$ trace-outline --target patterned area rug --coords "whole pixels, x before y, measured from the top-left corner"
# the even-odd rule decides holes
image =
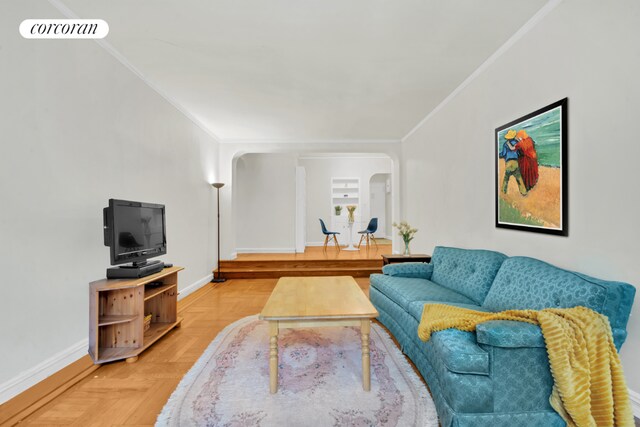
[[[373,324],[371,330],[371,392],[362,390],[360,333],[359,328],[339,327],[282,330],[279,336],[279,388],[277,394],[269,394],[269,349],[268,324],[251,315],[230,325],[218,335],[195,365],[184,377],[159,416],[155,426],[429,426],[438,427],[438,422],[434,404],[426,388],[387,334],[380,326]]]

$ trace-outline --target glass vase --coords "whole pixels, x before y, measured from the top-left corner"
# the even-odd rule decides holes
[[[407,256],[411,255],[410,250],[410,246],[409,248],[410,241],[408,240],[404,240],[404,244],[405,246],[403,255],[406,256]]]

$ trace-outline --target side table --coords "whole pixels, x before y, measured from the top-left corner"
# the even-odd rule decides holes
[[[382,255],[383,261],[383,265],[393,264],[394,263],[417,262],[422,262],[429,263],[431,260],[431,255],[423,254],[413,254],[409,255],[393,254],[387,255]]]

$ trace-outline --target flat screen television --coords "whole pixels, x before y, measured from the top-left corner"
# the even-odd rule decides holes
[[[111,265],[133,263],[133,267],[146,265],[146,259],[166,254],[167,249],[165,227],[165,205],[122,200],[110,199],[109,204],[103,211],[104,233],[104,245],[110,247]]]

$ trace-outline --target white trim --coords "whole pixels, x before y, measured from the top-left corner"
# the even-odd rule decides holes
[[[140,79],[149,87],[163,98],[176,109],[218,143],[222,140],[214,134],[205,124],[194,116],[175,100],[149,80],[130,62],[112,45],[104,39],[93,39],[97,43]],[[50,4],[54,7],[67,18],[72,19],[81,19],[74,12],[59,0],[48,0]]]
[[[218,139],[219,142],[223,144],[397,144],[403,141],[399,139],[325,139],[327,140],[319,139],[265,139],[255,138],[257,139],[243,138],[234,139],[232,138],[225,139]]]
[[[208,275],[188,286],[183,289],[179,289],[178,301],[192,293],[196,291],[208,283],[210,283],[213,278],[213,274],[208,274]]]
[[[33,367],[12,378],[0,385],[0,404],[9,400],[74,362],[88,354],[88,338],[80,341],[57,353]]]
[[[301,155],[298,158],[298,160],[306,160],[329,159],[341,159],[345,158],[366,159],[387,159],[391,160],[390,156],[386,154],[382,153],[365,153],[361,154],[355,153],[346,153],[342,154],[338,153],[315,153],[317,154]]]
[[[629,396],[632,408],[632,410],[634,417],[639,418],[640,418],[640,393],[638,393],[630,389],[628,389]]]
[[[296,248],[236,248],[236,254],[247,253],[296,253]],[[224,269],[223,272],[224,275]]]
[[[500,47],[455,89],[422,120],[400,140],[404,142],[428,121],[432,117],[443,108],[494,62],[506,52],[519,40],[532,29],[557,6],[561,3],[562,0],[549,0],[539,11],[522,26]]]
[[[231,261],[236,259],[238,254],[238,252],[233,252],[227,257],[225,257],[221,255],[221,261]],[[214,266],[214,270],[218,268],[218,266]]]
[[[88,354],[88,337],[57,353],[33,367],[19,374],[0,385],[0,404],[4,403],[33,386],[80,359]],[[212,274],[210,274],[179,291],[179,300],[194,292],[211,281]]]

